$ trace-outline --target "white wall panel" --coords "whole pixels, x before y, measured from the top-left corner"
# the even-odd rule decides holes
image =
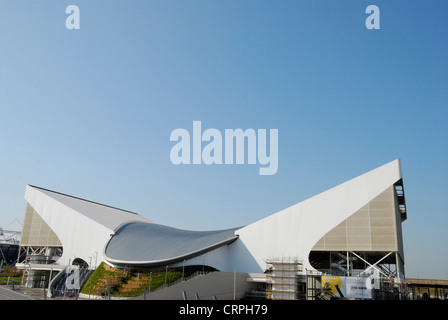
[[[400,179],[401,175],[400,163],[398,159],[315,196],[236,231],[239,236],[239,240],[232,245],[233,262],[238,265],[242,272],[263,272],[266,267],[265,260],[274,257],[284,257],[295,256],[303,260],[305,269],[314,270],[308,262],[308,255],[312,248],[324,235],[357,211]],[[253,270],[255,263],[249,263],[243,258],[246,254],[251,254],[259,270]]]

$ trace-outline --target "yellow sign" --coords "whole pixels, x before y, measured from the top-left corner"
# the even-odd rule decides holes
[[[323,276],[321,277],[322,285],[322,290],[324,294],[329,295],[333,295],[338,294],[339,290],[341,290],[342,285],[342,281],[341,277],[337,276]]]
[[[325,295],[334,297],[347,298],[372,299],[372,294],[373,288],[372,281],[373,279],[369,277],[351,277],[329,276],[325,276],[321,276],[322,286],[322,294]]]

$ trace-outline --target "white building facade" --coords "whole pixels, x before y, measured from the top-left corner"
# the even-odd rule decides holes
[[[21,246],[27,255],[25,261],[17,265],[26,270],[43,270],[43,265],[59,270],[74,264],[93,269],[102,261],[117,267],[127,266],[150,267],[189,265],[207,265],[224,272],[263,273],[268,269],[268,261],[277,259],[301,260],[305,271],[332,273],[343,275],[358,275],[371,272],[383,273],[386,277],[390,271],[398,278],[404,277],[404,256],[401,223],[407,218],[400,161],[397,159],[315,196],[244,227],[225,230],[197,232],[177,229],[157,224],[142,215],[30,185],[26,187],[25,197],[27,204],[21,242]],[[392,271],[385,269],[384,264],[395,266]]]

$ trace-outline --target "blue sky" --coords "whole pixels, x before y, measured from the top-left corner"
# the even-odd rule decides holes
[[[23,198],[27,183],[138,212],[159,223],[194,230],[216,229],[246,225],[395,159],[401,158],[409,219],[403,224],[407,276],[448,279],[446,242],[447,212],[444,198],[448,192],[447,102],[448,94],[448,31],[446,24],[447,1],[271,1],[264,0],[230,1],[175,0],[167,1],[20,1],[4,0],[0,5],[0,226],[6,226],[16,219],[23,221],[26,203]],[[258,165],[175,166],[170,161],[170,132],[178,127],[191,131],[193,120],[201,120],[203,128],[279,129],[279,170],[274,176],[258,176]],[[381,30],[367,30],[365,8],[372,3],[380,8]],[[81,29],[67,30],[65,8],[72,3],[79,6]]]

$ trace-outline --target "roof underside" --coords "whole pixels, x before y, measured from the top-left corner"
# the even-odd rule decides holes
[[[31,185],[27,185],[27,189],[32,190],[36,190],[56,201],[84,216],[89,218],[107,228],[114,230],[123,223],[130,220],[146,222],[151,223],[152,221],[141,215],[130,211],[117,208],[107,205],[76,197],[54,191]],[[28,198],[27,201],[29,203]]]
[[[106,246],[104,253],[107,261],[113,264],[119,265],[160,266],[176,263],[202,254],[235,241],[239,237],[233,232],[239,228],[216,231],[191,231],[178,229],[162,225],[151,223],[131,222],[119,228]]]

